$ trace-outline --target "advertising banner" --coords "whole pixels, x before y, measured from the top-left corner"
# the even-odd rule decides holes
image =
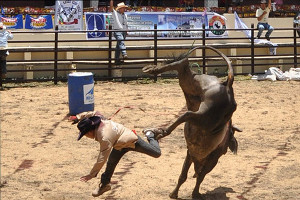
[[[39,16],[36,18],[30,15],[26,15],[25,20],[25,29],[53,29],[53,25],[52,16],[50,15],[43,15]]]
[[[106,32],[100,31],[102,32],[97,32],[99,30],[105,30],[106,28],[105,24],[106,22],[105,15],[98,13],[85,13],[85,16],[86,30],[95,31],[95,32],[87,32],[87,39],[98,39],[106,36],[105,33]]]
[[[226,19],[222,16],[215,13],[209,12],[210,13],[202,12],[192,12],[184,13],[186,12],[177,13],[155,12],[127,12],[128,22],[128,30],[134,30],[134,32],[128,32],[128,36],[135,37],[154,37],[154,25],[157,24],[158,33],[158,37],[202,37],[203,32],[198,29],[202,29],[203,24],[205,24],[206,29],[210,29],[206,33],[206,37],[228,37],[228,34],[226,30]],[[86,24],[87,30],[99,30],[103,29],[108,30],[108,25],[112,23],[111,13],[89,13],[89,15],[86,15]],[[104,33],[102,34],[98,33],[98,36],[88,36],[87,39],[94,39],[104,37],[108,35]],[[174,31],[167,31],[169,30],[176,30]],[[102,25],[104,26],[102,29]],[[142,30],[144,31],[137,31]]]
[[[23,29],[23,15],[21,14],[17,14],[19,15],[16,15],[12,17],[5,17],[4,15],[0,15],[0,21],[2,21],[5,26],[9,29]]]
[[[58,25],[58,29],[61,30],[82,30],[83,28],[83,1],[67,0],[64,1],[60,0],[56,0],[55,11],[55,24]]]

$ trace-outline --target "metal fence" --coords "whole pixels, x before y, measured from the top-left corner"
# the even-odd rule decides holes
[[[237,40],[235,41],[245,40],[245,37],[215,38],[210,38],[206,37],[206,31],[213,31],[204,28],[192,30],[202,32],[202,37],[184,37],[168,38],[158,37],[158,33],[162,31],[166,31],[170,32],[175,30],[157,30],[157,25],[154,25],[153,37],[143,38],[130,38],[125,41],[150,41],[154,45],[150,45],[135,47],[128,47],[127,51],[138,50],[153,50],[153,56],[139,58],[130,56],[130,58],[120,66],[114,64],[114,60],[112,54],[115,50],[112,43],[116,40],[112,37],[114,30],[99,30],[108,32],[107,45],[101,48],[81,47],[63,48],[59,47],[59,43],[66,43],[95,42],[88,40],[65,40],[59,39],[59,35],[63,33],[70,33],[70,31],[60,31],[56,29],[55,31],[42,31],[41,33],[50,33],[55,35],[54,40],[40,40],[32,41],[32,43],[52,43],[53,47],[35,49],[30,47],[18,48],[13,48],[7,49],[12,53],[37,52],[53,52],[53,58],[40,60],[36,59],[26,60],[25,59],[11,60],[6,61],[8,65],[7,70],[8,73],[45,71],[53,73],[53,77],[39,79],[35,78],[31,79],[1,79],[0,84],[14,82],[53,81],[55,85],[60,81],[67,81],[67,77],[58,77],[58,71],[71,71],[74,69],[59,69],[58,66],[64,63],[102,63],[107,67],[98,67],[77,69],[77,71],[97,70],[106,71],[108,75],[95,77],[95,80],[109,80],[116,79],[129,80],[143,78],[152,78],[156,79],[158,77],[153,77],[146,74],[140,75],[116,77],[112,75],[112,70],[120,69],[125,70],[142,69],[142,67],[136,67],[131,65],[136,64],[156,64],[169,58],[157,54],[161,50],[187,50],[191,48],[191,45],[159,45],[157,42],[169,40],[185,40],[196,41],[202,45],[201,55],[193,56],[188,57],[196,63],[197,67],[201,69],[202,73],[207,73],[207,69],[213,67],[226,67],[226,64],[207,64],[208,61],[212,61],[220,59],[217,55],[212,55],[208,56],[207,51],[204,47],[209,40]],[[266,63],[262,64],[256,61],[264,59],[273,59],[271,60],[282,59],[281,66],[288,65],[298,66],[299,53],[297,49],[300,45],[297,33],[298,28],[294,24],[294,28],[279,28],[274,31],[282,30],[293,32],[293,37],[274,37],[271,39],[288,39],[294,42],[286,43],[281,43],[277,48],[292,48],[294,53],[285,53],[274,55],[264,54],[256,55],[256,50],[260,48],[266,48],[266,45],[254,44],[254,31],[257,30],[252,23],[250,30],[251,34],[250,42],[246,43],[208,44],[218,49],[245,48],[250,49],[250,53],[246,55],[226,55],[232,60],[248,60],[250,63],[233,63],[233,67],[237,66],[250,68],[251,74],[256,74],[256,67],[263,65],[269,65]],[[107,52],[107,58],[91,59],[86,58],[78,59],[59,59],[58,53],[69,51],[103,51]],[[38,64],[42,62],[49,62],[53,67],[40,69],[29,68],[12,70],[9,66],[12,63],[29,64]],[[8,43],[28,43],[28,41],[21,41],[13,40]],[[22,33],[29,34],[33,33],[27,31],[25,32],[15,32],[14,34]],[[226,29],[226,31],[239,31],[239,29]],[[75,31],[72,33],[84,33],[87,31]],[[150,30],[134,30],[141,32]],[[35,35],[40,32],[34,31]],[[191,31],[189,30],[179,30],[182,31]],[[175,75],[169,75],[171,78]]]

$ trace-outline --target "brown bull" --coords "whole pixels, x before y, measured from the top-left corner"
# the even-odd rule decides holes
[[[230,60],[221,52],[214,48],[206,46],[208,48],[218,53],[227,62],[228,68],[228,77],[226,81],[221,83],[217,77],[203,74],[199,75],[194,73],[189,66],[189,62],[187,56],[195,50],[202,47],[196,47],[188,52],[185,57],[169,64],[155,66],[151,65],[143,68],[144,72],[156,75],[168,71],[175,70],[178,72],[179,84],[183,91],[186,101],[188,111],[178,118],[175,122],[165,129],[161,128],[152,130],[156,132],[157,138],[161,138],[168,135],[179,125],[185,122],[184,131],[187,147],[187,154],[177,186],[170,195],[171,198],[177,198],[180,186],[186,181],[189,168],[194,162],[195,175],[197,179],[195,187],[192,194],[193,199],[200,197],[199,188],[206,174],[210,172],[216,165],[220,157],[227,152],[228,147],[236,154],[238,145],[234,135],[234,130],[241,131],[232,125],[231,119],[233,113],[236,109],[237,105],[234,96],[233,87],[234,75]]]

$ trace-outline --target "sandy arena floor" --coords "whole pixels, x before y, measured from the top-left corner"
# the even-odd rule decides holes
[[[118,166],[112,180],[112,190],[97,198],[92,198],[91,193],[99,182],[99,177],[84,183],[78,179],[82,176],[88,174],[98,156],[99,144],[87,138],[77,141],[77,128],[65,119],[69,111],[68,102],[68,89],[66,84],[55,85],[49,84],[49,86],[8,88],[0,92],[1,96],[1,200],[86,200],[90,199],[125,200],[166,200],[176,185],[186,153],[185,143],[183,133],[183,125],[179,126],[172,134],[160,141],[162,156],[157,159],[133,152],[127,153]],[[275,82],[246,80],[247,81],[234,81],[235,97],[239,107],[233,115],[233,123],[243,129],[243,133],[236,133],[236,137],[239,143],[238,155],[233,155],[230,151],[224,156],[220,158],[219,162],[212,172],[208,174],[201,185],[200,190],[205,200],[261,200],[294,200],[299,199],[300,191],[300,83],[280,81]],[[185,109],[185,99],[176,79],[144,84],[133,82],[126,83],[98,82],[95,86],[95,108],[108,117],[112,116],[118,109],[128,105],[133,108],[124,108],[112,119],[136,130],[141,136],[143,128],[150,127],[160,127],[170,123]],[[187,181],[181,188],[179,192],[179,198],[183,200],[190,200],[195,181],[193,177],[193,167],[191,167]]]

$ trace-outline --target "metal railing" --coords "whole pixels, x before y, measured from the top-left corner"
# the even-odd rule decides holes
[[[114,65],[112,55],[115,50],[112,43],[116,41],[112,36],[114,31],[110,29],[106,30],[94,31],[95,32],[108,32],[108,40],[102,40],[102,42],[108,42],[106,46],[100,48],[96,47],[79,47],[74,46],[66,48],[58,45],[62,43],[96,42],[93,40],[65,40],[59,39],[59,35],[63,33],[85,33],[88,31],[61,31],[56,29],[55,31],[35,31],[34,34],[43,33],[47,33],[54,34],[54,40],[43,40],[29,41],[32,43],[51,43],[54,47],[40,48],[37,49],[32,47],[12,48],[7,49],[12,53],[39,52],[53,52],[53,59],[43,59],[27,60],[23,59],[11,60],[7,60],[7,73],[24,72],[38,72],[42,71],[53,72],[53,77],[40,79],[36,78],[30,79],[0,79],[0,87],[3,83],[16,82],[49,81],[53,81],[55,85],[59,81],[67,81],[67,77],[59,77],[57,72],[64,71],[71,71],[74,69],[59,69],[58,66],[65,63],[90,63],[94,62],[106,65],[106,67],[99,67],[76,69],[79,71],[94,70],[92,71],[103,70],[107,71],[107,76],[95,77],[95,80],[110,80],[118,78],[123,80],[143,78],[154,78],[145,74],[141,75],[116,77],[112,77],[112,70],[118,69],[127,70],[137,69],[141,70],[143,67],[136,67],[131,65],[136,64],[155,64],[169,58],[157,55],[159,50],[175,50],[190,49],[192,45],[159,45],[159,41],[165,41],[180,40],[201,42],[203,46],[201,56],[190,56],[190,58],[196,62],[201,62],[196,65],[201,68],[203,73],[207,73],[207,69],[211,67],[226,67],[226,65],[214,64],[206,64],[210,60],[218,59],[218,55],[212,56],[208,56],[207,51],[204,47],[209,40],[233,40],[238,41],[245,40],[245,37],[212,38],[206,37],[206,33],[212,29],[205,29],[204,25],[201,29],[195,29],[191,30],[202,32],[202,37],[179,37],[173,38],[165,37],[159,37],[159,33],[177,31],[179,30],[158,30],[155,24],[154,30],[150,30],[153,34],[153,37],[139,38],[129,38],[125,41],[152,41],[153,45],[138,46],[132,47],[127,47],[127,51],[142,50],[149,50],[153,51],[153,57],[132,57],[122,64],[122,67]],[[251,35],[250,42],[239,44],[234,43],[220,44],[209,44],[218,49],[245,48],[250,49],[250,53],[246,55],[226,55],[231,59],[235,60],[242,59],[248,59],[251,63],[235,64],[232,66],[251,67],[251,74],[256,74],[255,67],[262,65],[268,65],[268,63],[261,64],[255,62],[261,58],[268,57],[268,59],[278,59],[279,56],[284,57],[293,58],[293,63],[284,61],[279,65],[289,65],[298,66],[299,53],[296,48],[300,46],[297,35],[297,29],[294,24],[294,28],[279,28],[274,30],[274,32],[279,30],[292,31],[293,37],[272,37],[272,39],[289,39],[294,42],[282,44],[278,47],[289,48],[293,48],[293,54],[277,54],[276,56],[264,55],[256,55],[255,52],[257,48],[266,48],[266,45],[254,44],[254,31],[257,30],[252,23],[251,29],[226,29],[226,31],[234,31],[251,30]],[[74,59],[59,59],[58,53],[70,51],[104,51],[108,53],[107,58],[91,59],[86,58]],[[35,63],[47,62],[53,64],[53,68],[43,69],[10,69],[9,65],[13,63],[27,64],[32,64]],[[21,41],[13,40],[8,43],[28,43],[28,41]],[[23,33],[28,35],[34,32],[12,32],[15,34]],[[133,32],[143,32],[148,30],[127,30]],[[180,32],[191,31],[182,29]]]

